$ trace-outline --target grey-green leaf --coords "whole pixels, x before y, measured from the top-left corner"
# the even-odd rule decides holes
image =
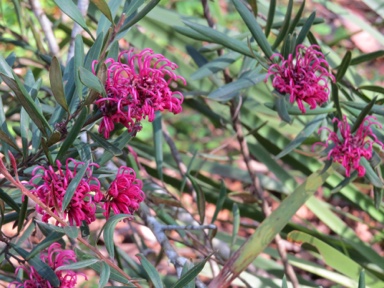
[[[162,130],[162,126],[161,119],[162,119],[160,111],[156,111],[156,115],[155,119],[152,123],[153,129],[153,137],[155,152],[155,158],[158,175],[162,181],[163,179],[163,143]]]
[[[111,12],[107,3],[103,0],[91,0],[95,5],[106,17],[112,24],[114,24]]]
[[[262,50],[269,59],[272,56],[273,52],[271,47],[266,37],[257,21],[255,17],[240,0],[232,0],[233,3],[236,9],[237,10],[252,34],[255,40],[259,45]]]
[[[113,216],[109,218],[104,227],[104,231],[103,234],[106,248],[111,258],[114,258],[115,249],[114,248],[114,242],[113,238],[115,227],[119,221],[120,221],[126,218],[132,217],[131,215],[127,214],[119,214]]]
[[[143,254],[140,253],[136,255],[139,259],[150,280],[155,288],[162,288],[164,287],[159,274],[155,267],[147,260]]]
[[[194,266],[178,280],[172,288],[182,288],[187,286],[188,284],[189,283],[194,280],[204,267],[209,257],[207,257],[202,261]]]
[[[103,86],[98,77],[88,70],[83,67],[79,67],[79,76],[82,83],[89,88],[94,90],[101,94],[106,95],[105,90]]]
[[[316,16],[316,12],[313,12],[309,17],[304,24],[297,37],[296,42],[296,46],[303,43],[303,42],[309,31],[311,27],[314,22]]]
[[[50,68],[49,72],[49,76],[51,85],[52,92],[58,104],[62,106],[67,112],[69,112],[68,107],[68,105],[66,101],[63,83],[61,67],[59,62],[55,55],[52,59]]]
[[[322,114],[315,117],[313,120],[306,124],[302,131],[297,135],[295,139],[286,146],[279,154],[275,156],[276,159],[280,158],[286,155],[296,148],[297,147],[309,137],[321,124],[323,120],[326,116],[326,114]]]
[[[101,262],[101,270],[99,283],[98,287],[101,288],[105,287],[105,286],[108,282],[111,272],[110,266],[106,263],[105,262]]]
[[[337,71],[336,77],[336,81],[338,82],[342,79],[346,72],[350,64],[352,55],[350,51],[347,51],[345,55],[342,60],[342,61]]]
[[[107,151],[108,151],[114,155],[114,156],[118,156],[122,154],[123,153],[121,149],[114,145],[110,142],[99,135],[91,132],[88,132],[88,133],[95,142],[96,142]]]
[[[60,9],[60,10],[77,23],[93,38],[93,36],[87,26],[83,16],[78,8],[74,3],[74,2],[66,0],[54,0],[54,1]]]
[[[65,210],[69,204],[79,184],[83,178],[88,168],[89,164],[90,163],[86,163],[82,165],[82,166],[76,173],[75,177],[72,179],[67,188],[66,191],[62,204],[62,211],[66,211]]]
[[[76,262],[66,265],[61,266],[57,268],[56,269],[55,271],[71,270],[75,270],[88,267],[100,261],[99,259],[88,259],[90,260],[85,260]]]

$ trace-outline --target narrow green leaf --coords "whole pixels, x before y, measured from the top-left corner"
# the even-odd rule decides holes
[[[177,32],[183,35],[196,40],[210,42],[212,41],[210,37],[204,35],[192,29],[187,27],[175,26],[172,28]]]
[[[61,67],[59,62],[55,55],[52,59],[51,65],[49,71],[49,76],[53,95],[55,98],[58,104],[62,107],[68,112],[69,112],[69,110],[68,105],[66,101],[63,83]]]
[[[132,215],[128,214],[119,214],[111,217],[108,220],[104,226],[104,229],[103,234],[106,248],[111,258],[113,259],[115,255],[114,256],[115,251],[114,246],[114,241],[113,239],[115,227],[119,221],[123,220],[123,219],[132,217]]]
[[[136,255],[139,259],[141,263],[149,278],[155,288],[163,288],[163,284],[161,280],[161,278],[155,267],[147,260],[143,254],[140,253]]]
[[[15,94],[17,99],[27,112],[28,114],[39,129],[46,137],[47,135],[46,129],[52,132],[52,129],[47,121],[37,107],[34,101],[31,97],[27,92],[24,86],[15,74],[13,74],[13,79],[1,73],[0,74],[4,81],[10,88]]]
[[[277,48],[282,41],[286,38],[288,33],[289,33],[288,30],[290,28],[291,14],[292,14],[293,0],[289,0],[287,10],[282,26],[272,47],[273,50]]]
[[[60,9],[64,13],[78,24],[90,35],[93,40],[94,38],[91,32],[88,28],[86,24],[85,20],[77,6],[71,1],[63,0],[54,0],[54,1]]]
[[[98,77],[88,70],[87,71],[84,67],[80,67],[79,69],[79,73],[80,79],[83,84],[89,88],[94,90],[101,94],[106,95],[105,89],[104,88]]]
[[[366,176],[373,185],[378,188],[383,188],[383,182],[380,178],[376,173],[372,167],[369,162],[366,158],[362,157],[360,160],[360,164],[365,168],[366,172],[365,176]]]
[[[59,267],[55,269],[55,271],[72,270],[78,270],[76,269],[86,268],[100,261],[99,259],[88,259],[90,260],[85,260],[72,263],[67,265],[59,266]]]
[[[152,9],[156,7],[156,5],[161,1],[159,0],[152,0],[142,9],[130,20],[125,24],[123,25],[119,31],[119,33],[123,32],[131,27],[139,21],[149,13]]]
[[[357,88],[360,90],[366,90],[379,93],[384,94],[384,88],[380,86],[372,85],[364,85]]]
[[[296,46],[300,44],[302,44],[306,37],[311,27],[314,22],[316,16],[316,12],[313,12],[309,17],[304,24],[297,37],[296,42]]]
[[[188,175],[188,180],[189,178],[191,182],[193,187],[196,192],[197,204],[198,211],[200,219],[200,223],[204,223],[206,208],[206,206],[205,195],[200,186],[194,178],[190,175]]]
[[[74,145],[77,150],[80,157],[81,162],[85,162],[89,160],[90,162],[94,162],[93,159],[93,157],[90,145],[87,143],[75,140]]]
[[[316,115],[323,114],[327,114],[336,111],[336,109],[332,107],[319,107],[315,109],[308,109],[304,115],[301,110],[297,107],[291,106],[292,107],[287,107],[287,111],[289,115],[311,116]],[[265,106],[272,110],[277,111],[277,108],[275,104],[267,102],[268,103],[264,103],[264,107]]]
[[[13,79],[13,73],[12,69],[8,63],[6,59],[4,59],[0,54],[0,73],[7,76],[8,77]],[[8,60],[8,57],[7,58]]]
[[[212,42],[220,44],[234,51],[236,51],[246,56],[253,58],[257,55],[255,52],[251,52],[247,44],[241,41],[227,35],[214,29],[185,20],[184,23],[191,28],[196,31],[207,37],[209,42]],[[262,58],[259,56],[260,60]]]
[[[351,52],[349,51],[347,51],[343,58],[341,63],[338,68],[336,76],[336,80],[337,82],[341,81],[347,70],[350,64],[351,60]]]
[[[96,33],[98,36],[102,31],[105,35],[111,26],[111,20],[107,20],[109,19],[104,15],[102,15],[99,20]],[[111,17],[112,21],[116,16],[119,9],[121,5],[122,0],[112,0],[108,2],[108,9],[109,9],[111,13]],[[137,1],[133,1],[134,4]]]
[[[282,288],[288,288],[287,279],[286,281],[286,276],[285,274],[282,280]]]
[[[68,185],[62,204],[62,211],[65,211],[71,200],[80,182],[83,178],[88,168],[89,164],[89,162],[84,163],[81,168],[77,171],[75,176]]]
[[[230,51],[232,52],[225,54],[202,66],[198,69],[191,75],[191,79],[194,80],[199,80],[205,77],[211,76],[215,73],[222,71],[241,57],[239,53]]]
[[[302,130],[296,137],[296,138],[287,145],[279,154],[275,156],[276,160],[288,154],[302,143],[316,130],[317,130],[327,115],[326,114],[322,114],[317,116],[312,120],[313,121],[308,122]]]
[[[112,24],[114,24],[111,12],[107,3],[103,0],[91,0],[95,5],[106,17]]]
[[[60,285],[60,281],[54,271],[45,263],[40,259],[39,255],[36,255],[36,256],[32,258],[27,261],[30,266],[34,267],[34,268],[42,278],[48,280],[53,287],[59,287]],[[20,247],[13,244],[14,243],[9,243],[16,252],[25,259],[28,255],[29,253],[25,250]]]
[[[342,119],[342,111],[340,105],[338,91],[338,87],[336,83],[331,82],[331,94],[334,105],[336,109],[337,113],[339,119]]]
[[[97,59],[99,59],[100,54],[104,43],[104,35],[106,35],[102,32],[97,36],[96,40],[92,46],[89,50],[85,57],[83,66],[85,69],[90,71],[92,66],[92,62]],[[82,66],[83,62],[82,61],[78,67],[76,65],[75,69],[78,68],[80,68]]]
[[[377,51],[361,55],[351,59],[350,64],[351,66],[360,64],[364,62],[375,60],[376,60],[379,58],[384,56],[384,50],[380,50],[378,51]]]
[[[158,174],[161,180],[163,180],[163,143],[162,130],[162,126],[161,119],[162,119],[160,111],[156,111],[155,115],[156,113],[155,119],[152,123],[153,129],[153,137],[155,152],[155,158]]]
[[[273,22],[274,17],[276,8],[276,0],[271,0],[269,3],[269,7],[267,19],[265,29],[265,36],[268,38]]]
[[[4,141],[6,143],[12,147],[16,150],[21,153],[21,152],[20,148],[16,145],[14,141],[13,140],[15,139],[11,139],[11,137],[7,135],[4,131],[0,130],[0,140]]]
[[[349,257],[345,255],[336,249],[324,242],[311,235],[298,231],[294,231],[288,234],[287,238],[291,241],[302,243],[307,243],[316,248],[325,263],[337,271],[353,279],[357,279],[360,274],[362,267],[357,263]],[[367,285],[370,285],[380,283],[380,280],[374,276],[367,273]]]
[[[305,0],[304,0],[301,5],[293,21],[292,21],[288,30],[288,33],[291,34],[295,31],[294,30],[298,24],[302,15],[306,2]]]
[[[189,268],[188,272],[183,275],[175,284],[172,288],[183,288],[185,287],[197,277],[204,267],[210,256],[209,256],[199,263],[195,265],[190,269]],[[195,287],[195,285],[192,286]]]
[[[180,187],[180,192],[183,193],[187,179],[188,174],[189,175],[191,167],[192,167],[193,163],[196,158],[197,152],[199,151],[195,150],[189,163],[188,162],[187,170],[183,176],[182,180],[181,189]]]
[[[251,87],[263,81],[266,77],[266,73],[260,74],[260,69],[256,69],[243,74],[242,74],[239,79],[228,84],[222,86],[212,92],[208,96],[209,98],[225,102],[230,100],[237,96],[241,90]]]
[[[69,238],[76,239],[78,235],[78,228],[75,226],[64,226],[63,229],[65,233]],[[70,182],[72,183],[75,178]],[[78,174],[80,172],[79,170]],[[68,187],[69,188],[70,184]],[[67,191],[66,193],[68,193]]]
[[[312,174],[292,193],[282,201],[278,208],[273,211],[258,227],[254,233],[247,240],[233,255],[226,263],[222,270],[223,271],[228,271],[228,273],[223,273],[224,284],[229,283],[248,267],[254,260],[267,246],[284,227],[301,206],[310,198],[311,198],[318,189],[325,181],[329,176],[333,174],[333,169],[330,168],[322,173],[318,171]],[[215,280],[211,284],[211,285],[215,284]],[[222,279],[215,278],[220,281]]]
[[[102,147],[106,150],[113,154],[114,156],[118,156],[122,154],[123,153],[122,150],[117,147],[111,143],[107,140],[97,134],[88,131],[88,133],[95,142],[96,142]]]
[[[365,282],[365,271],[363,270],[361,270],[359,277],[359,279],[358,288],[364,288],[366,287]]]
[[[374,97],[370,103],[364,107],[358,116],[351,130],[351,133],[354,133],[360,126],[363,122],[365,118],[371,111],[376,101],[377,97],[378,96]]]
[[[211,224],[215,224],[214,223],[216,220],[219,212],[220,212],[227,197],[227,190],[225,184],[223,180],[221,180],[220,191],[220,193],[217,201],[215,210],[214,214],[212,218]]]
[[[233,229],[231,238],[231,242],[230,247],[231,251],[233,251],[234,246],[236,242],[239,230],[240,224],[240,211],[238,206],[235,202],[232,207],[233,221]]]
[[[292,120],[288,113],[287,104],[285,98],[281,96],[278,96],[275,100],[275,106],[279,116],[281,120],[285,121],[287,123],[292,123]]]
[[[9,206],[14,210],[17,212],[20,212],[20,208],[18,204],[3,190],[0,187],[0,199],[2,200]]]
[[[22,203],[18,217],[18,231],[19,233],[22,229],[23,228],[27,213],[28,205],[29,198],[27,197],[22,197]]]
[[[69,148],[73,143],[78,136],[86,120],[88,112],[86,108],[83,108],[75,123],[64,141],[57,155],[56,160],[62,160],[65,154]]]
[[[380,208],[380,206],[383,200],[384,194],[384,189],[380,188],[377,188],[375,185],[374,187],[374,197],[375,207],[378,211]]]
[[[110,266],[106,263],[105,262],[101,262],[101,270],[99,283],[98,287],[101,288],[106,287],[104,286],[108,283],[111,272]]]
[[[273,53],[273,51],[267,39],[262,30],[255,17],[248,9],[240,0],[232,0],[233,3],[236,9],[237,10],[252,34],[255,40],[259,45],[261,49],[265,54],[267,58],[271,57]]]
[[[113,143],[113,145],[117,147],[121,150],[124,149],[132,138],[132,136],[130,133],[126,132],[123,132]],[[107,162],[115,155],[111,154],[113,153],[107,152],[103,154],[101,158],[97,160],[97,163],[101,166],[102,166]]]
[[[56,242],[61,239],[66,234],[55,231],[51,231],[46,237],[46,238],[33,248],[32,250],[25,259],[25,260],[29,261],[28,260],[34,257],[39,253],[40,256],[40,252],[49,247],[51,244]]]

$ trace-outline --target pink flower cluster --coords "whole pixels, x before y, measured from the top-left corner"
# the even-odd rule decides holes
[[[109,188],[105,197],[105,202],[103,206],[105,212],[102,214],[108,219],[111,209],[116,214],[124,213],[125,214],[131,214],[139,208],[139,204],[144,200],[145,196],[142,190],[142,181],[136,178],[135,171],[131,168],[123,166],[119,168],[116,178],[111,184]]]
[[[173,72],[178,66],[160,54],[153,54],[152,49],[144,49],[139,54],[134,54],[132,49],[119,53],[117,62],[112,57],[104,61],[108,68],[105,86],[107,97],[100,97],[95,103],[102,113],[103,117],[99,127],[99,132],[104,134],[104,138],[108,138],[116,123],[120,123],[128,128],[128,132],[137,132],[141,130],[140,122],[147,117],[150,122],[154,121],[156,111],[168,110],[175,114],[182,112],[183,95],[178,91],[173,92],[170,87],[171,83],[180,80],[186,85],[185,79],[177,75]],[[95,66],[98,62],[96,59],[93,63],[93,73],[95,73]],[[126,59],[126,64],[122,62]]]
[[[328,78],[335,82],[334,76],[329,71],[329,66],[319,46],[313,45],[307,47],[303,45],[298,45],[296,48],[296,55],[295,60],[293,55],[289,54],[288,59],[284,59],[282,55],[277,53],[272,55],[271,59],[277,56],[281,59],[281,64],[274,64],[269,67],[267,78],[273,75],[272,85],[279,93],[284,94],[286,93],[290,95],[290,102],[293,103],[296,101],[301,112],[305,114],[306,110],[303,101],[310,105],[310,109],[315,109],[317,105],[321,105],[328,101],[329,92],[328,83]]]
[[[62,205],[67,188],[70,183],[76,175],[79,168],[83,163],[70,158],[66,160],[65,170],[62,169],[61,163],[57,160],[57,171],[51,166],[47,167],[39,166],[34,169],[30,183],[34,188],[30,190],[34,194],[59,217],[64,220],[68,218],[70,225],[80,226],[83,220],[88,224],[96,220],[96,204],[104,201],[103,208],[107,211],[103,214],[108,217],[111,207],[115,214],[126,213],[131,214],[139,208],[139,204],[145,199],[141,181],[137,179],[133,169],[124,166],[119,169],[118,174],[105,195],[100,190],[100,183],[98,179],[92,176],[91,166],[98,167],[95,163],[90,164],[87,169],[85,177],[81,180],[69,204],[66,209],[62,212]],[[52,217],[41,207],[36,204],[36,211],[43,215],[42,221],[47,222]],[[42,183],[35,183],[42,179]]]
[[[56,271],[56,269],[62,266],[77,262],[75,252],[71,250],[62,250],[59,243],[54,243],[49,246],[47,250],[43,251],[40,255],[40,259],[50,267],[55,273],[60,281],[60,288],[72,288],[76,287],[77,281],[77,277],[80,275],[84,277],[87,281],[85,274],[76,272],[71,270],[62,270]],[[16,276],[19,270],[23,270],[28,275],[28,279],[20,281],[15,281],[9,284],[8,288],[53,288],[53,286],[36,271],[34,267],[30,266],[23,265],[18,267],[15,272]]]
[[[329,141],[333,141],[333,146],[328,154],[328,159],[333,159],[333,161],[340,163],[346,168],[346,176],[349,177],[352,169],[357,169],[359,177],[365,176],[365,168],[360,163],[361,156],[369,160],[372,156],[373,143],[375,143],[384,148],[384,144],[377,139],[371,128],[372,125],[376,125],[381,128],[383,128],[381,124],[377,122],[375,116],[369,116],[365,118],[363,122],[358,128],[355,133],[351,133],[351,128],[345,115],[342,120],[335,118],[333,120],[334,124],[336,122],[338,127],[340,136],[326,127],[321,127],[318,131],[325,130],[329,131],[329,137],[325,144],[323,143],[316,143],[326,147],[330,146]]]
[[[47,168],[40,166],[36,167],[33,171],[30,183],[34,188],[30,191],[37,196],[41,201],[49,207],[53,213],[63,219],[68,218],[70,225],[80,226],[82,221],[86,221],[87,225],[95,220],[96,205],[95,203],[101,200],[102,194],[100,191],[100,183],[97,178],[92,177],[92,171],[90,167],[87,168],[86,176],[80,182],[67,208],[62,212],[62,205],[68,186],[76,175],[79,167],[85,164],[70,158],[66,160],[64,172],[60,161],[56,161],[57,167],[57,173],[51,165]],[[46,222],[52,217],[44,211],[41,207],[37,205],[35,210],[43,215],[42,220]],[[40,179],[44,182],[40,185],[35,183]],[[90,164],[90,166],[99,166],[96,164]],[[73,167],[71,171],[71,163]],[[44,173],[39,173],[40,170]]]

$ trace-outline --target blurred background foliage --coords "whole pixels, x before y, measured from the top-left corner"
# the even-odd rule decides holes
[[[327,106],[328,110],[317,115],[297,115],[296,107],[287,107],[292,123],[283,122],[273,108],[275,100],[270,83],[264,83],[265,72],[255,60],[190,28],[192,22],[208,27],[201,0],[181,1],[163,0],[135,25],[125,32],[119,42],[119,50],[125,50],[131,45],[140,49],[148,47],[168,58],[179,65],[177,73],[187,79],[187,87],[182,87],[185,98],[182,113],[178,115],[162,114],[161,127],[143,121],[143,130],[127,144],[138,154],[139,167],[127,145],[122,145],[123,153],[112,158],[111,163],[117,166],[127,163],[136,168],[146,185],[147,204],[162,224],[217,224],[217,230],[208,232],[178,231],[167,234],[179,253],[196,264],[214,252],[198,277],[207,284],[218,272],[228,259],[250,236],[265,218],[259,200],[251,192],[252,180],[248,172],[232,124],[231,99],[240,95],[243,101],[240,110],[242,127],[252,160],[251,164],[273,209],[324,164],[324,156],[316,149],[312,150],[312,144],[326,139],[324,135],[317,135],[317,127],[330,125],[326,118],[338,108],[332,103]],[[302,287],[364,287],[358,280],[363,269],[368,287],[384,287],[384,211],[382,201],[383,187],[372,185],[372,178],[345,178],[341,166],[335,166],[335,171],[306,203],[284,227],[281,233],[289,262],[294,268]],[[384,6],[375,0],[351,1],[320,1],[307,1],[301,18],[307,18],[316,10],[316,18],[310,30],[321,47],[336,75],[346,51],[351,51],[353,59],[338,86],[340,106],[344,113],[355,119],[373,97],[378,96],[372,111],[383,124],[383,55]],[[26,85],[41,80],[41,85],[36,94],[44,115],[49,120],[58,105],[51,94],[48,72],[51,56],[39,23],[30,8],[29,1],[15,0],[2,0],[0,7],[0,52]],[[143,252],[160,274],[166,288],[177,282],[175,273],[149,230],[143,226],[143,221],[138,217],[128,224],[120,222],[115,230],[116,258],[127,273],[136,279],[151,279],[133,255]],[[234,287],[283,287],[284,267],[277,252],[275,243],[271,243],[233,283]],[[231,0],[208,1],[209,12],[217,30],[262,53],[254,42],[246,43],[252,36]],[[54,1],[40,1],[44,12],[51,22],[60,50],[57,56],[65,68],[73,23],[57,6]],[[11,90],[2,81],[0,85],[2,114],[0,120],[18,147],[23,147],[19,103],[15,101]],[[268,42],[274,44],[289,6],[289,1],[278,1]],[[257,15],[257,22],[265,28],[271,1],[249,1]],[[101,12],[91,1],[86,19],[87,25],[94,36],[100,22]],[[240,85],[234,88],[226,86],[221,73],[225,69],[233,81],[238,81],[245,72],[251,71],[250,83],[236,82]],[[218,60],[218,49],[228,56],[227,63],[205,69],[203,65]],[[168,133],[177,150],[185,170],[174,160],[175,152],[167,139],[161,136],[161,128]],[[116,20],[135,1],[119,1]],[[95,42],[87,33],[82,32],[86,55]],[[297,136],[316,116],[320,125],[305,131],[304,139]],[[95,242],[103,223],[91,225],[91,239]],[[116,137],[124,135],[125,128],[119,127],[109,142],[117,146]],[[94,159],[102,159],[97,144],[89,147]],[[41,236],[32,235],[25,247],[30,248],[41,240]],[[381,180],[383,166],[376,164],[372,173]],[[4,232],[12,234],[13,220],[3,224]],[[20,205],[19,193],[14,189],[4,186],[16,200]],[[291,20],[298,13],[301,3],[294,1]],[[97,280],[84,283],[81,287],[98,287]],[[71,146],[66,155],[77,155],[77,147]],[[29,167],[20,167],[26,178],[31,172]],[[2,139],[1,152],[11,149]],[[378,139],[384,139],[383,131],[376,131]],[[9,274],[2,272],[3,281],[9,281]],[[105,242],[101,238],[97,243],[103,250]],[[377,150],[377,159],[382,159],[382,151]],[[83,252],[79,251],[80,259],[87,259]],[[90,143],[89,139],[79,138],[82,142]],[[3,270],[10,272],[11,268],[4,265]],[[362,62],[356,57],[366,55]],[[295,31],[299,33],[304,21]],[[29,134],[28,139],[33,142],[33,136]],[[91,126],[86,129],[90,131],[96,130]],[[34,146],[30,155],[37,152]],[[6,206],[7,213],[13,210]],[[284,155],[274,157],[283,151]]]

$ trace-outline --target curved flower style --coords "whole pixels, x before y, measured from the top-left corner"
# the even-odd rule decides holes
[[[44,204],[50,207],[52,212],[64,219],[68,217],[70,225],[80,226],[83,219],[88,225],[95,220],[96,205],[94,204],[101,200],[102,196],[100,189],[100,182],[94,177],[92,177],[92,171],[88,166],[86,175],[80,182],[70,202],[65,211],[62,211],[62,203],[68,186],[75,176],[79,167],[85,164],[70,158],[66,160],[65,170],[63,172],[61,163],[57,160],[57,173],[51,165],[47,168],[40,166],[36,167],[33,171],[33,176],[29,183],[35,188],[31,190]],[[46,223],[51,216],[36,204],[36,211],[43,215],[42,220]],[[43,184],[35,184],[37,179],[42,179]],[[73,172],[70,168],[70,163],[73,163]],[[89,165],[97,167],[99,166],[93,163]],[[42,174],[37,172],[42,171]]]
[[[71,270],[65,270],[55,271],[56,269],[64,265],[70,264],[74,262],[77,262],[75,252],[71,250],[62,250],[59,243],[54,243],[49,246],[47,250],[43,251],[40,255],[40,259],[50,267],[55,273],[60,281],[60,288],[72,288],[76,287],[78,274],[82,276],[87,280],[85,274],[76,272]],[[23,280],[22,282],[18,281],[15,281],[9,284],[8,288],[52,288],[53,286],[39,274],[37,272],[34,267],[30,266],[23,265],[16,269],[15,274],[17,275],[19,270],[24,270],[28,276],[29,279]]]
[[[105,86],[107,97],[99,98],[95,103],[102,113],[103,118],[99,127],[99,132],[104,134],[104,138],[109,138],[110,133],[114,128],[115,123],[120,123],[127,127],[129,132],[137,132],[141,130],[140,121],[147,117],[150,122],[154,121],[156,111],[168,110],[175,114],[180,113],[182,109],[183,96],[181,92],[177,91],[173,92],[170,88],[170,84],[179,80],[186,84],[185,78],[177,75],[173,72],[178,66],[160,54],[153,54],[152,50],[147,48],[136,54],[133,53],[133,49],[121,52],[116,62],[112,57],[104,61],[108,68]],[[93,73],[95,73],[95,66],[99,61],[93,61]],[[127,64],[122,63],[126,55],[127,60]]]
[[[271,60],[276,56],[282,60],[281,64],[274,64],[269,67],[266,80],[272,75],[273,76],[272,85],[279,93],[284,94],[286,93],[290,95],[290,102],[293,103],[297,101],[298,106],[302,113],[306,112],[303,102],[309,103],[310,109],[315,109],[317,105],[321,105],[328,100],[329,90],[327,83],[328,78],[335,82],[334,76],[328,71],[329,65],[319,47],[320,46],[314,45],[307,47],[303,45],[298,45],[296,48],[296,59],[294,60],[291,53],[286,61],[282,55],[277,53],[272,55]]]
[[[139,208],[139,204],[144,200],[145,196],[142,190],[142,181],[136,178],[135,171],[131,168],[123,166],[119,168],[119,169],[115,179],[110,185],[110,186],[105,197],[105,202],[103,206],[105,210],[103,214],[108,220],[111,208],[115,214],[132,214]]]
[[[371,126],[376,125],[381,128],[383,128],[381,124],[377,122],[374,116],[367,116],[354,134],[351,133],[351,128],[347,120],[346,116],[343,116],[343,121],[336,118],[333,119],[333,123],[337,123],[341,137],[336,133],[325,127],[321,127],[318,131],[325,130],[329,131],[329,137],[325,144],[323,143],[315,143],[327,147],[329,146],[329,141],[333,142],[333,146],[328,154],[328,159],[333,158],[333,161],[340,163],[346,168],[346,176],[349,177],[352,168],[358,170],[358,176],[361,177],[365,175],[365,168],[360,163],[361,156],[369,160],[372,156],[372,147],[374,142],[384,148],[384,144],[378,140],[376,136],[372,131]]]

